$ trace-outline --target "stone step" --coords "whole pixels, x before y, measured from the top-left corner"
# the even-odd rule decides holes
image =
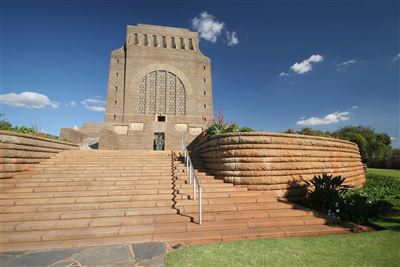
[[[132,243],[155,242],[166,242],[174,244],[181,243],[189,243],[196,244],[212,242],[219,242],[223,240],[235,240],[246,239],[267,238],[271,237],[271,234],[267,235],[273,230],[277,228],[273,229],[269,228],[264,228],[266,233],[262,234],[262,228],[258,228],[257,232],[242,232],[242,236],[236,231],[225,230],[227,232],[217,231],[205,231],[176,233],[172,233],[149,235],[121,236],[106,237],[74,240],[56,241],[28,242],[22,242],[2,244],[2,251],[16,251],[38,249],[44,250],[49,249],[94,246],[99,244],[106,245]],[[300,236],[315,235],[348,233],[350,229],[339,227],[321,225],[320,227],[314,227],[314,232],[304,231],[303,226],[298,226],[286,227],[282,229],[278,228],[283,234],[273,236],[275,237],[294,236],[292,235]]]
[[[241,187],[217,187],[215,188],[202,188],[202,192],[240,192],[247,191],[247,188]],[[192,194],[192,188],[186,188],[182,189],[179,189],[178,192],[180,194]]]
[[[7,222],[3,223],[0,223],[0,231],[4,232],[21,231],[31,231],[54,230],[67,229],[91,227],[108,227],[112,226],[114,227],[130,225],[138,225],[156,223],[174,223],[191,222],[189,217],[182,216],[175,214],[167,214],[165,215],[148,215],[124,217],[111,217],[105,218],[83,219],[50,220],[42,221]]]
[[[205,214],[207,212],[240,211],[267,210],[288,209],[295,207],[288,204],[276,202],[268,202],[264,203],[260,202],[256,203],[242,203],[238,203],[226,204],[215,204],[203,205],[202,210]],[[197,205],[186,205],[184,206],[175,206],[179,209],[180,213],[190,213],[198,211]]]
[[[233,184],[225,183],[209,183],[211,184],[205,183],[201,183],[202,187],[207,189],[216,188],[233,188]],[[178,184],[177,183],[176,188],[183,189],[189,189],[193,188],[193,185],[191,184],[181,183],[183,184]]]
[[[23,193],[19,192],[11,193],[10,192],[4,193],[4,192],[0,194],[0,199],[21,198],[33,198],[54,197],[76,197],[80,196],[82,197],[87,196],[85,197],[104,196],[127,195],[144,195],[167,194],[171,194],[173,190],[169,189],[145,189],[141,190],[137,189],[125,189],[123,190],[107,190],[109,191],[104,190],[82,191],[75,191],[47,192]]]
[[[73,174],[63,173],[48,174],[38,173],[22,173],[17,175],[11,179],[1,180],[2,181],[11,181],[15,179],[34,179],[38,178],[42,179],[46,178],[51,179],[51,178],[56,179],[68,178],[101,179],[107,178],[124,179],[128,179],[126,178],[133,179],[172,179],[172,175],[168,173],[165,173],[154,175],[146,173],[137,174],[116,172],[118,173],[110,173],[112,174],[107,173],[85,174],[75,173],[77,174],[71,173]]]
[[[29,212],[21,213],[3,214],[0,219],[1,222],[9,222],[32,221],[55,220],[72,219],[96,218],[115,217],[127,216],[148,215],[158,215],[173,214],[177,214],[177,210],[173,209],[169,207],[152,207],[148,208],[139,208],[117,209],[94,210],[72,211],[64,211],[42,212]]]
[[[142,172],[146,172],[163,171],[168,172],[174,169],[170,166],[150,166],[142,167],[144,166],[139,167],[135,166],[117,166],[105,167],[95,166],[91,167],[69,166],[62,166],[46,167],[39,165],[41,166],[36,166],[30,169],[32,171],[45,171],[43,172],[52,171],[97,171],[95,172],[104,171],[125,171]]]
[[[166,180],[137,180],[129,181],[131,180],[115,181],[79,181],[63,182],[59,181],[55,182],[51,181],[52,182],[41,182],[37,183],[33,182],[26,182],[12,183],[14,184],[8,183],[0,183],[0,188],[4,188],[37,187],[56,187],[79,186],[102,186],[125,185],[139,185],[137,186],[152,185],[156,186],[159,185],[167,185],[172,186],[173,181],[165,179]],[[178,185],[181,186],[183,185]]]
[[[136,185],[121,185],[105,186],[101,185],[87,186],[60,186],[44,187],[46,186],[40,187],[11,187],[1,188],[0,193],[16,193],[47,192],[59,192],[82,191],[92,191],[105,190],[103,191],[112,190],[125,190],[129,189],[131,190],[136,189],[140,190],[145,189],[167,189],[172,190],[173,185],[167,184],[150,185],[146,184],[142,185],[138,184]],[[224,187],[220,189],[225,189]]]
[[[203,212],[203,220],[206,221],[234,220],[241,219],[253,219],[260,218],[260,219],[280,217],[299,217],[314,216],[314,212],[304,210],[288,209],[278,209],[276,210],[260,210],[238,211],[229,211],[207,212]],[[198,214],[197,210],[194,212],[188,212],[183,214],[190,217],[196,222],[198,221]]]
[[[136,200],[134,201],[126,201],[104,202],[103,203],[93,202],[89,203],[85,202],[81,203],[65,204],[49,204],[29,205],[7,206],[0,206],[0,211],[3,215],[13,213],[36,212],[66,211],[81,210],[111,209],[134,208],[166,207],[170,207],[174,204],[172,200],[150,200],[142,201]]]
[[[224,198],[206,198],[202,197],[202,205],[230,204],[245,203],[253,203],[251,204],[260,203],[278,203],[277,199],[267,196],[263,197],[263,196],[259,197],[250,198],[246,197],[236,197],[228,198],[230,197]],[[195,206],[199,205],[197,200],[187,199],[177,199],[175,207],[179,208],[180,207],[191,206]]]
[[[101,196],[91,197],[93,196],[85,197],[53,197],[49,196],[40,198],[27,198],[3,199],[0,203],[1,206],[9,206],[34,205],[57,204],[68,204],[91,203],[119,202],[130,201],[143,201],[166,200],[172,200],[175,196],[171,194],[156,194],[154,195],[129,195],[105,196]]]
[[[70,166],[70,167],[74,166],[79,167],[123,167],[127,166],[132,167],[163,167],[167,168],[168,167],[172,167],[172,163],[168,161],[162,161],[151,163],[146,163],[142,161],[117,161],[109,162],[111,161],[98,162],[100,161],[92,162],[79,161],[73,162],[69,161],[62,161],[58,162],[54,161],[53,162],[47,161],[42,161],[40,165],[42,167],[57,167],[55,166],[61,167]]]
[[[247,197],[251,197],[268,196],[272,197],[275,199],[277,198],[268,192],[262,191],[236,191],[228,192],[230,191],[226,192],[204,192],[202,195],[203,198],[221,198],[238,197],[242,197],[240,196]],[[190,193],[186,194],[180,194],[184,197],[182,198],[187,198],[191,199],[192,197],[192,190]]]
[[[198,225],[191,223],[177,221],[173,223],[153,223],[155,220],[143,216],[134,221],[134,218],[127,220],[111,218],[107,220],[70,220],[58,221],[51,224],[49,222],[26,222],[14,225],[15,232],[2,232],[2,241],[6,243],[70,240],[88,239],[93,238],[144,235],[150,235],[157,236],[157,234],[186,233],[196,233],[201,232],[205,234],[210,231],[216,231],[223,237],[222,240],[230,240],[229,238],[237,235],[241,239],[246,239],[249,237],[264,237],[264,234],[269,233],[268,237],[277,237],[284,233],[284,236],[295,236],[304,233],[315,235],[328,232],[331,226],[323,225],[326,221],[319,221],[314,225],[304,225],[306,220],[303,217],[290,219],[284,218],[265,220],[263,224],[258,223],[259,220],[238,220],[206,222],[202,225]],[[334,228],[336,232],[344,232],[342,227],[341,229]],[[269,232],[264,230],[269,228]],[[262,233],[263,236],[258,235]]]

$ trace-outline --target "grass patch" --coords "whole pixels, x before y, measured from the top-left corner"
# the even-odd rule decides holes
[[[373,224],[383,227],[387,227],[387,230],[366,233],[337,235],[330,235],[317,237],[289,238],[271,239],[248,241],[241,241],[225,243],[217,243],[188,247],[168,254],[166,264],[166,266],[396,266],[400,261],[399,245],[400,237],[400,217],[395,218],[377,219],[372,220]]]
[[[400,179],[400,170],[390,169],[384,169],[368,168],[367,170],[367,174],[375,175],[388,176],[398,178]]]

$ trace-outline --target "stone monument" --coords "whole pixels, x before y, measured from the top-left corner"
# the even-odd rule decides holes
[[[80,142],[89,137],[99,137],[99,149],[140,149],[150,150],[162,147],[156,144],[157,140],[163,143],[163,149],[180,149],[182,139],[188,144],[213,122],[213,102],[212,95],[211,62],[209,58],[203,55],[199,49],[198,32],[192,32],[187,29],[140,24],[136,26],[127,26],[125,46],[111,52],[108,88],[104,123],[98,124],[89,123],[77,130],[63,128],[61,132],[61,137],[69,141]]]

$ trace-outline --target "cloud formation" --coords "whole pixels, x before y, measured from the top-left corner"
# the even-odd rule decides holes
[[[192,26],[195,30],[199,32],[200,36],[200,38],[202,38],[213,43],[215,43],[216,42],[218,37],[222,32],[224,28],[225,24],[222,22],[217,21],[214,16],[204,11],[204,12],[200,13],[200,15],[192,19]]]
[[[338,112],[340,111],[329,114],[322,118],[315,117],[311,117],[307,119],[303,119],[299,121],[297,121],[297,125],[309,126],[322,125],[332,124],[333,123],[337,123],[341,121],[346,121],[350,119],[350,114],[348,111],[344,112]]]
[[[40,109],[48,107],[56,108],[60,105],[56,102],[52,101],[45,95],[39,93],[33,92],[24,92],[20,93],[16,93],[0,94],[0,101],[1,103],[9,106],[25,108],[34,109]]]
[[[315,63],[323,61],[323,57],[320,55],[312,55],[312,56],[307,59],[306,59],[299,63],[297,62],[291,66],[291,70],[296,73],[301,74],[308,72],[312,70],[312,64]]]
[[[392,58],[392,61],[395,62],[399,60],[400,60],[400,53],[398,54]]]
[[[83,101],[81,101],[81,104],[83,104],[85,108],[91,111],[100,112],[104,112],[105,110],[105,101],[101,100],[100,97],[96,97],[92,98],[89,98]]]
[[[227,41],[228,46],[233,46],[239,44],[240,41],[239,40],[236,32],[234,31],[232,32],[226,31],[226,35]]]
[[[344,71],[350,67],[352,65],[356,63],[356,60],[355,59],[351,59],[351,60],[346,61],[336,64],[338,72],[339,71]]]
[[[285,72],[281,72],[279,75],[279,76],[284,77],[290,76],[291,75]]]

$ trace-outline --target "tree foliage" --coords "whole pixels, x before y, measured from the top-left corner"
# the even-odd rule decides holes
[[[385,133],[377,133],[373,128],[362,126],[347,126],[333,132],[317,130],[307,127],[297,131],[293,129],[289,129],[284,133],[302,134],[307,135],[337,138],[350,141],[355,143],[358,145],[363,162],[368,164],[371,167],[386,167],[399,168],[400,160],[397,156],[399,152],[392,150],[391,143],[391,139],[389,135]]]

